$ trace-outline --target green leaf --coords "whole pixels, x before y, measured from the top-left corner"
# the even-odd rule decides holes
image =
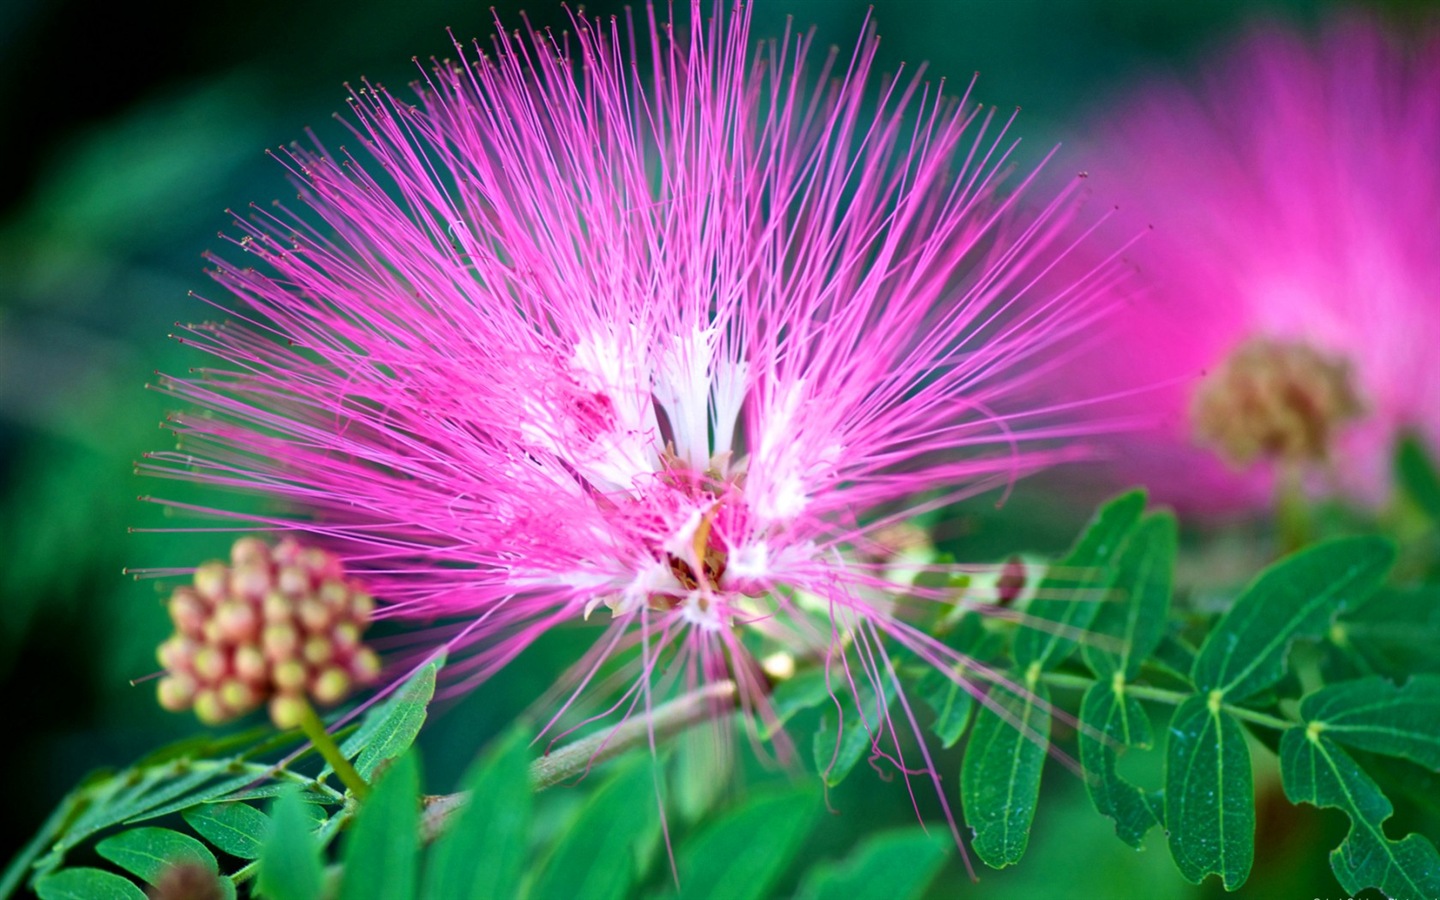
[[[1405,898],[1440,897],[1440,856],[1432,843],[1414,833],[1397,842],[1384,833],[1384,822],[1392,815],[1393,807],[1372,779],[1339,747],[1314,729],[1293,728],[1286,731],[1281,742],[1281,777],[1286,794],[1292,802],[1341,809],[1351,818],[1351,828],[1342,844],[1330,854],[1332,868],[1342,887],[1352,895],[1373,887],[1389,897]]]
[[[40,879],[35,886],[36,894],[43,900],[146,900],[146,894],[125,878],[110,872],[92,868],[77,867],[61,870]]]
[[[812,741],[813,760],[826,785],[832,787],[840,784],[874,743],[882,739],[887,727],[889,709],[895,694],[894,679],[882,675],[882,690],[878,695],[865,673],[852,669],[853,691],[844,669],[837,665],[831,671],[831,689],[835,692],[830,708],[825,710]]]
[[[356,816],[345,845],[339,895],[340,900],[408,900],[415,897],[419,847],[419,771],[415,753],[408,752],[401,755],[381,776]]]
[[[787,791],[783,793],[756,796],[735,811],[715,821],[682,845],[676,857],[681,897],[723,897],[729,900],[757,900],[771,896],[771,889],[814,826],[820,806],[818,799],[808,791]]]
[[[1113,588],[1118,600],[1101,606],[1090,627],[1094,633],[1119,638],[1120,646],[1116,652],[1099,643],[1086,643],[1082,651],[1088,666],[1104,681],[1120,671],[1128,682],[1137,676],[1143,663],[1157,648],[1165,632],[1172,588],[1172,578],[1177,549],[1177,526],[1174,516],[1168,512],[1146,516],[1126,541],[1116,561]]]
[[[1170,721],[1166,763],[1165,812],[1171,854],[1185,879],[1197,884],[1210,874],[1219,874],[1227,890],[1235,890],[1247,879],[1253,861],[1255,825],[1254,794],[1250,755],[1239,723],[1221,709],[1218,700],[1194,695],[1180,705]]]
[[[445,663],[442,656],[431,661],[414,674],[385,700],[367,712],[358,730],[341,745],[341,752],[347,758],[355,758],[355,767],[361,777],[369,780],[380,765],[403,754],[413,743],[425,721],[428,705],[433,697],[439,668]]]
[[[1434,651],[1440,644],[1440,585],[1429,584],[1403,588],[1383,588],[1353,610],[1347,610],[1326,635],[1335,647],[1355,660],[1357,668],[1365,674],[1383,674],[1400,681],[1411,673],[1440,671],[1440,655]]]
[[[1038,793],[1050,730],[1049,697],[1044,683],[1030,685],[1030,695],[1020,695],[998,685],[991,689],[989,698],[978,712],[961,766],[961,790],[965,821],[974,832],[973,846],[980,859],[995,869],[1018,863],[1026,850],[1038,800]]]
[[[291,786],[275,800],[271,814],[272,826],[262,848],[256,882],[256,894],[269,900],[310,900],[322,896],[322,873],[320,847],[312,832],[314,821],[307,813],[297,790]]]
[[[865,839],[843,863],[825,862],[816,865],[806,874],[798,895],[801,900],[918,900],[943,865],[952,845],[948,833],[928,835],[922,828],[915,827],[874,835]]]
[[[974,697],[966,687],[939,670],[930,670],[924,675],[916,686],[917,693],[935,711],[936,718],[931,728],[941,740],[943,747],[948,749],[958,742],[970,720],[975,706]]]
[[[187,810],[182,815],[186,822],[199,834],[225,853],[243,859],[255,859],[260,855],[263,842],[271,825],[269,818],[259,810],[247,804],[238,802],[225,802],[197,806]]]
[[[463,788],[470,798],[429,852],[423,895],[431,900],[478,897],[517,897],[530,829],[534,797],[529,777],[529,738],[524,732],[512,731],[491,746],[466,775]]]
[[[1418,437],[1412,434],[1404,437],[1397,443],[1395,466],[1397,482],[1421,510],[1436,524],[1440,524],[1440,472]]]
[[[761,733],[767,740],[777,734],[798,712],[815,707],[830,700],[830,694],[823,668],[810,668],[776,685],[769,698],[769,719],[762,722]]]
[[[156,884],[162,873],[171,866],[183,863],[198,863],[212,873],[218,873],[218,864],[213,854],[196,839],[169,829],[147,827],[128,830],[100,841],[95,848],[99,855],[152,885]]]
[[[634,843],[649,833],[657,816],[658,802],[650,758],[637,757],[625,765],[589,799],[567,827],[541,867],[527,895],[535,900],[562,898],[569,900],[619,900],[627,895],[635,878],[632,850]]]
[[[1088,628],[1113,580],[1113,560],[1144,513],[1145,499],[1144,491],[1133,491],[1110,500],[1099,509],[1070,552],[1047,572],[1038,589],[1038,596],[1027,608],[1027,621],[1043,620],[1054,624],[1045,628],[1023,627],[1017,633],[1012,652],[1019,669],[1027,672],[1033,664],[1047,670],[1064,661],[1076,647],[1078,634]]]
[[[1299,552],[1265,569],[1213,628],[1201,647],[1190,675],[1201,693],[1218,692],[1227,704],[1242,701],[1281,679],[1289,646],[1297,638],[1323,636],[1338,611],[1361,602],[1378,588],[1396,557],[1393,545],[1381,538],[1370,536],[1330,540]]]
[[[1148,830],[1158,821],[1143,791],[1118,776],[1116,771],[1117,747],[1149,747],[1152,741],[1147,714],[1133,697],[1117,692],[1115,684],[1100,681],[1087,690],[1081,705],[1079,741],[1081,760],[1087,775],[1087,789],[1098,812],[1114,820],[1116,835],[1128,845],[1139,849]]]
[[[1440,675],[1416,675],[1401,687],[1379,676],[1330,685],[1306,696],[1301,703],[1300,714],[1312,728],[1322,730],[1326,737],[1338,742],[1373,752],[1407,758],[1433,770],[1440,770]]]

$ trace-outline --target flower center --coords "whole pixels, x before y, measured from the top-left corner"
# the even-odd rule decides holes
[[[1216,450],[1229,464],[1241,469],[1261,458],[1288,463],[1314,463],[1328,459],[1334,437],[1341,426],[1364,412],[1347,359],[1322,353],[1304,342],[1253,338],[1241,345],[1202,383],[1191,404],[1191,419],[1196,442]]]

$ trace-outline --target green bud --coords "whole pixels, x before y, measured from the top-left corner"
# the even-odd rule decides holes
[[[351,594],[345,582],[334,579],[330,579],[322,583],[318,593],[319,599],[324,603],[332,607],[343,607]]]
[[[297,660],[291,659],[276,665],[272,672],[272,679],[277,688],[282,691],[295,692],[303,688],[308,678],[308,673],[304,664]]]
[[[305,661],[315,666],[320,666],[330,661],[334,655],[334,648],[330,641],[321,636],[314,636],[305,641],[302,653]]]
[[[282,693],[274,696],[269,702],[269,710],[270,718],[278,729],[287,730],[299,727],[305,718],[306,701],[301,695]]]
[[[258,692],[249,684],[238,679],[232,678],[222,682],[218,690],[218,694],[222,702],[228,709],[233,710],[238,714],[254,707],[260,699]]]
[[[380,660],[372,649],[362,646],[355,653],[349,663],[349,669],[356,682],[360,684],[367,684],[376,680],[381,672]]]
[[[350,689],[350,679],[343,670],[335,666],[328,666],[314,680],[311,685],[310,693],[318,702],[328,705],[334,704],[343,699]]]
[[[352,595],[349,606],[350,610],[350,617],[362,628],[369,624],[374,610],[374,600],[369,594],[362,592],[357,592]]]
[[[231,718],[231,714],[221,699],[217,691],[209,689],[203,689],[196,694],[194,704],[194,710],[198,718],[207,725],[217,725]]]
[[[353,650],[359,645],[360,635],[360,628],[355,623],[347,621],[340,621],[333,626],[330,632],[330,636],[338,652],[345,653]]]

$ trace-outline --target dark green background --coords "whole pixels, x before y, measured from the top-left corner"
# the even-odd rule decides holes
[[[171,323],[208,315],[186,292],[208,290],[200,256],[226,225],[223,209],[292,194],[279,167],[261,152],[298,137],[308,125],[338,144],[343,130],[329,115],[343,106],[342,82],[366,76],[395,86],[413,77],[411,58],[447,53],[446,25],[462,38],[488,34],[493,24],[485,2],[392,2],[96,3],[8,0],[0,6],[0,116],[5,179],[0,180],[0,548],[0,664],[7,735],[0,743],[0,771],[7,781],[0,822],[0,857],[22,842],[65,791],[92,766],[123,763],[195,726],[157,710],[151,689],[127,683],[154,670],[153,647],[168,629],[156,585],[123,577],[125,565],[188,565],[223,551],[224,538],[129,535],[127,527],[161,524],[158,510],[134,499],[167,486],[132,475],[132,463],[143,451],[165,447],[163,399],[144,388],[153,370],[179,371],[197,360],[165,337]],[[1127,88],[1152,72],[1170,70],[1184,76],[1247,20],[1264,13],[1314,22],[1329,4],[1096,0],[875,0],[883,70],[924,60],[958,87],[979,70],[978,98],[1006,109],[1019,104],[1029,160],[1058,142],[1085,147],[1088,123],[1111,114]],[[1137,857],[1106,834],[1109,826],[1085,806],[1080,783],[1057,769],[1041,809],[1031,856],[1017,873],[988,876],[983,885],[1012,895],[1097,896],[1183,895],[1182,884],[1153,832],[1150,851]],[[564,636],[447,713],[426,738],[430,788],[447,790],[477,744],[549,684],[572,637]],[[1246,896],[1309,896],[1329,883],[1315,828],[1333,830],[1334,820],[1297,815],[1280,801],[1262,807],[1260,865]],[[852,47],[868,0],[760,0],[755,36],[777,35],[786,14],[819,28],[820,42]],[[902,789],[861,773],[832,798],[843,814],[829,831],[862,830],[866,818],[904,823],[912,818]],[[1054,550],[1069,532],[1066,516],[1040,524],[1022,514],[1043,504],[1030,487],[986,535],[986,548]],[[548,0],[529,0],[531,21],[562,26],[565,14]],[[1068,149],[1056,165],[1063,171],[1104,165]],[[1392,15],[1425,15],[1425,3],[1389,3]],[[592,2],[591,13],[619,12],[620,2]],[[515,2],[500,0],[502,17],[513,26]]]

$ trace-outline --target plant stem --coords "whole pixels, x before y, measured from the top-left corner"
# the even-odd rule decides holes
[[[537,759],[531,764],[530,773],[532,784],[536,790],[542,790],[581,773],[593,765],[603,762],[649,740],[652,734],[657,742],[715,716],[718,710],[728,710],[733,703],[737,690],[735,682],[727,680],[712,684],[655,708],[649,716],[628,719],[605,731],[576,741]]]
[[[344,756],[309,702],[302,699],[303,709],[300,726],[315,748],[331,767],[350,793],[362,802],[369,793],[370,787]]]
[[[1165,703],[1171,705],[1178,705],[1196,694],[1127,683],[1124,687],[1125,693],[1138,699]],[[1230,704],[1224,704],[1221,708],[1237,718],[1267,727],[1283,730],[1293,727],[1301,723]],[[1096,683],[1096,679],[1067,673],[1047,672],[1040,675],[1040,680],[1051,686],[1084,690]]]
[[[652,733],[656,742],[667,739],[732,708],[738,689],[736,682],[725,680],[704,687],[655,708],[649,715],[626,720],[607,730],[576,741],[533,761],[529,771],[532,787],[539,791],[581,774],[589,768],[650,741]],[[442,834],[450,820],[470,799],[468,791],[453,794],[425,797],[421,826],[423,840],[430,841]]]

